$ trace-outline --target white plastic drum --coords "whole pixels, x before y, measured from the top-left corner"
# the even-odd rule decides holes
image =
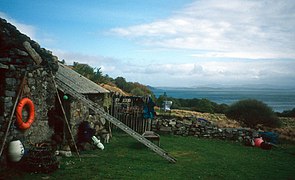
[[[9,160],[13,162],[17,162],[20,161],[24,154],[24,147],[20,140],[14,140],[9,143],[8,150],[8,154]]]

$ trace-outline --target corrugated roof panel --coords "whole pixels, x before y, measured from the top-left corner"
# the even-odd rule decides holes
[[[59,68],[56,74],[56,78],[63,82],[64,83],[78,92],[82,94],[88,94],[105,93],[109,93],[109,91],[103,88],[102,87],[83,76],[66,66],[60,63],[59,64]]]

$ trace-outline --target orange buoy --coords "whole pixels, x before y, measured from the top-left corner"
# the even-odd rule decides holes
[[[20,129],[26,129],[30,128],[30,127],[34,120],[35,112],[34,105],[32,101],[28,98],[23,98],[19,103],[16,109],[16,117],[17,121],[16,122]],[[27,105],[29,108],[29,117],[27,121],[25,123],[22,119],[22,112],[23,108]]]
[[[255,145],[256,147],[260,147],[262,142],[264,142],[262,138],[260,137],[261,138],[256,138],[254,139]]]

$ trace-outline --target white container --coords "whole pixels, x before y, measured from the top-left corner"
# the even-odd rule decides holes
[[[25,150],[23,145],[20,140],[14,140],[9,143],[8,150],[8,154],[9,160],[13,162],[17,162],[20,161],[24,154],[24,150]]]
[[[96,145],[99,149],[103,150],[104,149],[104,145],[101,143],[99,139],[96,138],[98,137],[92,136],[92,140],[94,141],[94,145]]]
[[[71,157],[72,155],[71,151],[60,150],[59,152],[58,150],[58,154],[66,157]]]

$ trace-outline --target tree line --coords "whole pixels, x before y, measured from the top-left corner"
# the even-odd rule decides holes
[[[107,75],[103,75],[101,68],[94,68],[87,64],[81,64],[77,62],[74,62],[72,68],[75,71],[94,82],[98,84],[103,84],[101,83],[108,84],[118,87],[119,88],[126,92],[131,94],[135,96],[141,96],[150,95],[154,96],[152,92],[148,87],[137,82],[127,82],[125,78],[123,77],[119,77],[115,78],[115,79],[106,74]]]

